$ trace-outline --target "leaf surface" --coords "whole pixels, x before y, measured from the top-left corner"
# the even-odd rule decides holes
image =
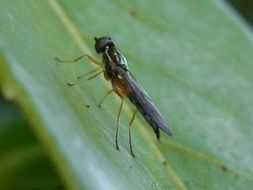
[[[219,1],[182,0],[176,1],[98,1],[58,1],[54,0],[42,1],[6,1],[1,2],[0,13],[0,46],[3,59],[0,63],[0,73],[2,89],[6,96],[15,99],[20,105],[38,136],[47,148],[50,156],[56,165],[69,189],[249,189],[253,184],[253,148],[252,144],[253,134],[252,124],[253,107],[252,74],[253,46],[252,35],[227,6]],[[156,141],[151,129],[139,114],[133,124],[133,143],[137,158],[133,159],[129,154],[128,141],[128,123],[133,107],[127,102],[121,118],[120,139],[120,151],[115,150],[114,139],[119,98],[114,95],[107,99],[100,110],[96,105],[100,99],[112,87],[101,78],[80,82],[77,86],[69,87],[66,83],[75,80],[76,76],[86,73],[95,67],[86,60],[80,60],[80,64],[57,64],[53,58],[70,59],[87,53],[99,60],[93,49],[93,36],[110,35],[128,59],[131,71],[148,92],[173,129],[174,134],[173,139],[163,135],[160,143]]]

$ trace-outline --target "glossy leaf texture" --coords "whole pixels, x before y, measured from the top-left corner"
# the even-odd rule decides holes
[[[37,137],[42,143],[68,189],[195,189],[250,189],[253,185],[253,148],[252,144],[253,134],[253,104],[252,75],[253,45],[252,34],[244,24],[223,1],[182,0],[174,1],[132,0],[128,1],[78,0],[12,1],[2,0],[0,8],[0,45],[1,53],[0,70],[1,88],[6,97],[14,100],[19,104]],[[157,142],[152,130],[139,114],[133,124],[133,143],[136,159],[130,156],[128,144],[128,124],[134,107],[126,101],[121,119],[120,134],[120,151],[116,151],[114,140],[117,114],[119,105],[119,99],[115,94],[107,98],[100,109],[96,104],[111,87],[101,76],[89,81],[83,79],[77,86],[69,87],[66,82],[75,82],[77,76],[84,74],[95,68],[87,59],[80,60],[78,64],[57,63],[54,58],[73,59],[87,52],[98,60],[99,56],[95,55],[93,37],[110,35],[127,58],[131,72],[147,91],[170,124],[174,134],[172,138],[162,135],[161,142]]]

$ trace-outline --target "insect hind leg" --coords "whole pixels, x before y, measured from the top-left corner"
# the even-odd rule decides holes
[[[135,111],[134,111],[131,119],[129,125],[129,143],[130,151],[132,156],[135,157],[135,155],[133,151],[131,137],[131,126],[135,118],[136,114],[138,110],[136,108]]]

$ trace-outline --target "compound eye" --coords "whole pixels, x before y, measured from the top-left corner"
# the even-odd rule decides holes
[[[106,36],[98,38],[95,37],[94,40],[95,38],[95,49],[97,53],[103,53],[103,51],[104,51],[108,48],[110,48],[114,46],[115,46],[111,38]]]

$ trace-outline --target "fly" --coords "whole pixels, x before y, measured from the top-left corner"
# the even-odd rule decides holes
[[[115,92],[121,99],[120,107],[117,116],[116,136],[115,139],[116,148],[119,149],[118,142],[119,124],[119,120],[123,105],[124,99],[127,97],[134,104],[136,108],[131,118],[129,125],[129,144],[131,155],[135,157],[132,146],[131,135],[131,127],[138,110],[147,122],[152,128],[158,140],[160,139],[160,129],[166,134],[171,136],[172,134],[171,130],[166,122],[164,118],[158,109],[154,104],[148,94],[144,89],[135,79],[131,73],[130,73],[128,64],[126,59],[116,46],[110,37],[104,36],[105,37],[95,38],[95,49],[97,53],[102,55],[102,62],[99,62],[87,54],[79,57],[73,60],[66,61],[60,60],[57,58],[55,59],[59,62],[76,62],[82,58],[86,57],[93,63],[98,66],[98,68],[84,75],[76,77],[78,80],[90,74],[94,74],[87,79],[89,80],[103,73],[106,80],[110,81],[112,85],[112,89],[106,93],[99,103],[98,106],[100,107],[102,103],[107,96],[113,92]],[[68,85],[72,86],[78,83],[68,83]]]

